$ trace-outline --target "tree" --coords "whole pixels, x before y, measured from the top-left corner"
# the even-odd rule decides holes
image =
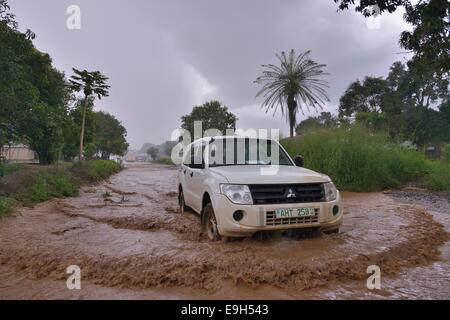
[[[76,149],[79,141],[88,143],[90,147],[95,147],[103,157],[107,157],[108,152],[120,154],[127,145],[125,139],[126,131],[113,116],[105,116],[109,121],[100,121],[94,124],[93,102],[96,94],[99,98],[107,96],[109,87],[105,83],[107,79],[98,72],[79,71],[74,69],[76,73],[72,78],[70,83],[67,83],[63,73],[55,69],[52,65],[52,60],[50,56],[37,50],[32,42],[36,35],[28,29],[24,34],[20,32],[6,0],[0,0],[0,149],[4,144],[15,143],[24,143],[37,153],[41,164],[50,164],[59,158],[62,153],[66,159],[72,159],[77,153]],[[84,97],[76,102],[74,109],[69,110],[68,106],[76,99],[70,90],[79,91],[83,90]],[[97,136],[100,140],[94,145],[94,140]],[[100,128],[99,133],[95,132],[96,126]],[[83,131],[81,140],[78,134]]]
[[[101,159],[109,159],[111,155],[123,156],[127,152],[129,145],[126,140],[127,131],[123,125],[111,114],[100,111],[95,113],[94,114],[94,124],[95,128],[94,133],[94,140],[91,147],[93,153],[99,155]]]
[[[321,112],[320,116],[314,117],[310,117],[300,123],[296,128],[296,134],[301,135],[314,130],[327,128],[325,129],[335,128],[339,127],[339,121],[338,117],[333,115],[329,112]]]
[[[362,83],[358,80],[352,83],[341,98],[340,101],[339,112],[340,116],[351,116],[358,112],[373,112],[377,113],[384,112],[392,114],[399,114],[403,112],[408,108],[428,108],[434,105],[438,104],[447,99],[448,91],[449,81],[445,79],[435,80],[431,71],[418,72],[416,68],[408,68],[400,62],[395,62],[391,67],[389,75],[386,79],[378,78],[366,77]]]
[[[345,116],[348,117],[354,116],[358,112],[373,112],[377,113],[383,110],[382,100],[387,88],[386,81],[380,78],[366,77],[362,83],[358,80],[352,83],[341,98],[339,108],[339,114],[341,118]]]
[[[38,100],[38,96],[33,86],[27,78],[29,65],[30,56],[33,52],[33,47],[30,41],[27,41],[17,29],[18,27],[14,14],[10,13],[8,3],[4,0],[0,0],[0,104],[0,151],[5,144],[18,140],[20,123],[21,123],[27,108]],[[15,48],[21,48],[20,52]]]
[[[74,106],[68,113],[68,119],[65,124],[63,129],[64,139],[64,144],[62,152],[65,160],[72,161],[79,153],[79,148],[81,125],[83,114],[84,98],[80,98],[75,101]],[[96,130],[94,106],[94,100],[92,96],[88,100],[88,105],[86,109],[85,122],[84,145],[91,145],[94,141],[95,134]],[[86,154],[86,150],[84,150],[84,157],[89,157],[89,154]]]
[[[158,148],[154,147],[150,147],[147,151],[147,154],[151,156],[153,160],[156,160],[158,156],[159,152]]]
[[[98,71],[93,72],[89,72],[85,70],[81,71],[73,68],[74,75],[70,79],[71,86],[70,87],[73,91],[78,92],[83,91],[84,97],[84,102],[82,114],[80,137],[79,154],[79,160],[81,161],[83,158],[84,141],[85,121],[86,113],[88,105],[88,101],[90,97],[97,96],[99,100],[109,95],[109,91],[110,86],[106,84],[108,78],[103,75]]]
[[[322,110],[324,102],[329,100],[325,89],[328,85],[327,81],[320,78],[328,74],[322,69],[327,66],[323,64],[318,64],[309,58],[310,50],[296,56],[295,50],[292,50],[287,56],[285,52],[276,55],[280,63],[280,67],[272,64],[261,66],[266,69],[259,78],[254,82],[262,86],[261,90],[256,95],[264,97],[263,107],[267,107],[266,112],[272,109],[276,112],[279,106],[283,115],[286,114],[290,127],[290,136],[293,137],[296,120],[297,110],[303,111],[304,106],[310,111],[310,107],[316,110]]]
[[[340,118],[349,117],[355,117],[356,121],[377,130],[383,130],[388,132],[390,136],[409,139],[420,145],[430,141],[447,140],[448,136],[445,132],[449,126],[445,124],[445,112],[449,96],[449,82],[445,79],[436,80],[431,70],[420,72],[415,68],[410,68],[399,62],[395,62],[391,67],[389,75],[386,79],[366,77],[363,82],[357,81],[351,84],[340,100],[339,111]]]
[[[39,102],[33,105],[26,114],[25,120],[21,125],[20,133],[29,145],[37,154],[41,164],[49,164],[57,160],[61,151],[63,143],[63,128],[64,124],[67,119],[67,107],[66,103],[68,94],[67,85],[63,74],[52,67],[52,61],[49,55],[38,53],[35,61],[31,64],[30,73],[31,81],[39,93]]]
[[[448,76],[450,68],[450,59],[448,41],[450,34],[450,23],[449,16],[450,6],[447,0],[421,0],[417,1],[403,0],[360,0],[354,9],[367,17],[376,13],[372,9],[374,5],[378,6],[380,13],[388,12],[392,13],[399,7],[403,6],[406,12],[404,16],[405,20],[414,27],[411,31],[404,31],[400,37],[400,45],[407,50],[414,52],[414,58],[409,62],[409,66],[422,65],[436,73],[436,78],[441,78],[442,75]],[[332,0],[339,5],[339,10],[345,10],[355,4],[355,0]]]
[[[217,129],[225,134],[228,129],[235,130],[237,118],[233,113],[229,112],[227,106],[222,106],[220,102],[216,101],[211,101],[206,103],[201,106],[197,106],[193,108],[192,112],[188,115],[182,116],[182,128],[190,132],[192,138],[194,138],[194,124],[197,120],[202,122],[202,135],[206,130],[213,129]]]
[[[10,12],[10,7],[7,1],[8,0],[0,0],[0,24],[2,24],[5,26],[9,27],[14,30],[17,30],[18,26],[18,24],[15,19],[15,15]]]
[[[166,141],[161,145],[160,149],[163,156],[168,156],[169,158],[172,154],[172,152],[173,148],[177,145],[177,142],[171,141]]]
[[[9,13],[9,8],[6,1],[0,1],[0,127],[0,146],[5,143],[16,142],[26,143],[37,153],[41,164],[48,164],[54,161],[57,157],[62,145],[62,128],[67,112],[66,103],[68,94],[64,77],[62,73],[53,68],[50,56],[38,51],[33,45],[29,32],[24,34],[18,31],[13,14]]]

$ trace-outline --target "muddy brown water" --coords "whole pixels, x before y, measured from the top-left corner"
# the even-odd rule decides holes
[[[278,235],[263,239],[256,238],[239,241],[210,243],[202,235],[198,216],[192,213],[178,214],[176,186],[176,170],[171,167],[156,165],[134,164],[108,181],[97,186],[83,188],[80,197],[47,202],[32,208],[23,208],[17,217],[0,220],[0,299],[199,299],[203,298],[244,299],[342,299],[357,298],[368,299],[401,298],[450,298],[450,248],[447,241],[450,219],[448,200],[440,197],[443,203],[415,201],[401,194],[370,193],[366,194],[344,193],[345,221],[341,233],[337,235],[319,235],[304,239]],[[66,267],[77,264],[81,269],[82,289],[73,291],[66,288]],[[380,266],[382,274],[382,289],[373,291],[366,289],[367,269],[371,264]]]

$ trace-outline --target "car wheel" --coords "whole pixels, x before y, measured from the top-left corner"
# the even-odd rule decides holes
[[[188,209],[188,208],[185,203],[183,191],[181,190],[180,189],[179,198],[179,205],[180,211],[178,211],[182,214],[184,214]]]
[[[222,238],[221,237],[218,231],[217,224],[213,208],[211,204],[207,204],[204,209],[203,214],[203,229],[209,240],[214,241],[218,241]]]
[[[323,232],[326,234],[330,234],[328,235],[335,234],[339,234],[340,230],[338,227],[337,229],[330,230]]]

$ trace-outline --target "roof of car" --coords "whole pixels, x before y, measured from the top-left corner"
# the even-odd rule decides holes
[[[233,136],[227,135],[229,136],[222,136],[206,137],[199,139],[196,140],[192,143],[204,142],[208,142],[212,140],[212,139],[216,140],[233,139],[243,139],[247,138],[252,139],[269,140],[273,140],[274,139],[266,138],[252,137],[240,135],[231,135]]]

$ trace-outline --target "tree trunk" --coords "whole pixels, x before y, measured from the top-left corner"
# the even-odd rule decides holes
[[[294,137],[294,133],[296,122],[296,112],[297,104],[295,100],[296,99],[288,98],[287,104],[288,108],[288,114],[290,129],[290,137],[292,138]]]
[[[86,115],[88,98],[86,95],[85,100],[83,105],[82,116],[81,131],[80,135],[80,139],[79,158],[80,163],[83,159],[84,140],[85,124]]]
[[[36,152],[38,156],[39,164],[42,165],[50,165],[53,161],[53,159],[49,151],[44,149],[40,150],[37,150]]]

